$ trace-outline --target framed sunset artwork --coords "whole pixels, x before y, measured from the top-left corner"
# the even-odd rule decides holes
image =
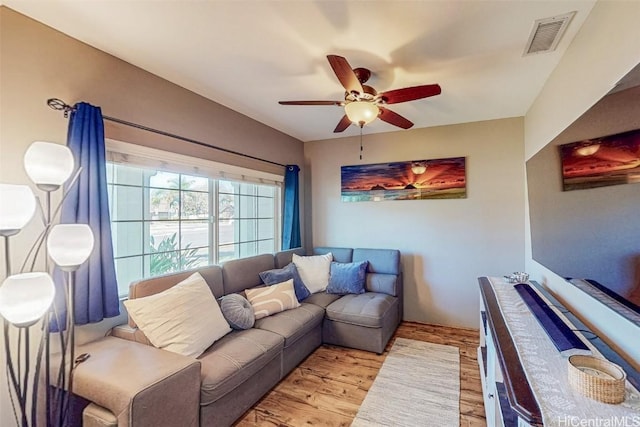
[[[640,182],[640,129],[589,140],[585,140],[559,146],[562,166],[563,184],[564,191]]]
[[[347,202],[397,200],[452,199],[466,198],[466,166],[464,157],[409,161],[361,165],[341,166],[341,200]]]

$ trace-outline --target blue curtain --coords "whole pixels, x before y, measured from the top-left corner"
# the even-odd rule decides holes
[[[84,223],[89,225],[92,230],[95,241],[93,252],[90,257],[75,274],[75,313],[76,325],[98,322],[106,318],[119,315],[119,301],[113,254],[106,176],[104,127],[101,109],[86,103],[78,103],[74,107],[69,123],[67,144],[74,155],[77,167],[83,167],[75,186],[64,190],[69,192],[61,208],[60,223]],[[64,297],[63,275],[57,270],[54,275],[56,283],[56,310],[60,319],[64,319],[66,312]],[[52,319],[52,329],[57,330],[56,319]]]
[[[301,246],[300,222],[299,213],[299,172],[300,168],[296,165],[287,165],[286,168],[284,183],[284,199],[282,229],[282,250],[296,248]]]

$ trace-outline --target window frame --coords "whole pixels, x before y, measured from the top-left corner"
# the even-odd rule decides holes
[[[199,193],[206,193],[208,198],[207,245],[197,249],[208,248],[207,262],[208,266],[240,257],[242,240],[238,237],[241,232],[234,229],[234,241],[221,245],[220,238],[220,181],[224,180],[237,184],[234,188],[241,188],[242,184],[263,185],[273,187],[273,212],[271,217],[260,218],[258,211],[259,198],[268,196],[260,195],[257,187],[253,189],[253,195],[241,195],[239,189],[231,195],[236,198],[245,197],[253,198],[255,218],[233,217],[234,221],[254,221],[255,229],[253,236],[255,244],[255,254],[267,253],[259,251],[259,242],[272,239],[259,239],[259,220],[264,219],[273,220],[273,253],[281,249],[281,240],[283,189],[283,176],[215,162],[202,159],[112,140],[107,140],[107,167],[121,165],[143,170],[178,174],[178,196],[180,201],[178,217],[174,219],[154,220],[178,222],[177,236],[178,248],[174,252],[181,256],[185,249],[182,244],[182,227],[183,221],[189,222],[202,220],[182,218],[182,195],[186,190],[182,188],[182,175],[207,178],[207,190],[193,190]],[[108,183],[111,188],[109,195],[110,213],[112,209],[112,195],[117,187],[133,187],[141,189],[142,202],[139,219],[120,220],[111,218],[111,224],[130,223],[134,222],[141,224],[141,240],[140,253],[116,256],[114,249],[114,261],[122,259],[140,257],[142,276],[136,279],[127,278],[128,281],[153,277],[150,273],[150,261],[151,253],[148,248],[150,232],[148,229],[154,221],[148,214],[151,190],[156,188],[150,182],[150,175],[142,171],[139,185],[118,183],[112,176]],[[220,246],[231,245],[234,249],[232,257],[220,260]],[[118,283],[120,298],[127,297],[129,283]],[[240,211],[239,206],[235,206],[234,210]]]

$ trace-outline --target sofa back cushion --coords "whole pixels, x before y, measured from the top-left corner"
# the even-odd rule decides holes
[[[216,265],[212,265],[207,267],[174,273],[143,279],[139,281],[131,283],[129,289],[129,299],[141,298],[157,294],[166,290],[172,287],[191,276],[196,270],[200,273],[216,298],[220,297],[224,294],[222,268]],[[136,324],[130,316],[128,322],[131,327],[136,327]]]
[[[389,274],[373,273],[368,273],[366,277],[365,286],[365,290],[368,292],[374,292],[387,294],[393,296],[399,296],[399,291],[398,286],[402,276]]]
[[[263,283],[258,273],[268,270],[271,270],[275,268],[274,254],[263,254],[256,256],[227,261],[222,266],[222,272],[224,288],[224,294],[237,293],[241,292],[248,288],[257,287]]]
[[[282,268],[286,266],[292,262],[292,256],[294,253],[298,255],[303,256],[306,254],[304,248],[298,248],[282,251],[275,254],[275,265],[278,269]]]
[[[377,273],[399,275],[401,270],[400,265],[400,254],[399,250],[389,249],[369,249],[357,248],[353,250],[353,262],[364,261],[369,261],[368,272],[371,273]]]
[[[333,257],[333,261],[343,263],[348,263],[352,262],[353,248],[325,247],[317,247],[313,249],[313,255],[324,255],[328,253],[332,253]]]
[[[401,274],[400,254],[399,250],[387,249],[372,249],[356,248],[353,252],[353,262],[364,261],[369,261],[365,287],[366,291],[382,293],[394,296],[399,296],[400,292],[398,288],[400,286]]]

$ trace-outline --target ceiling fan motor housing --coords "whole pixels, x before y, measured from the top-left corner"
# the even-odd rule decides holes
[[[371,72],[369,69],[359,67],[352,70],[356,76],[356,77],[362,84],[368,81],[371,76]]]
[[[372,87],[367,85],[362,85],[363,91],[362,93],[354,92],[350,93],[345,91],[345,101],[374,101],[378,94],[376,90]]]

